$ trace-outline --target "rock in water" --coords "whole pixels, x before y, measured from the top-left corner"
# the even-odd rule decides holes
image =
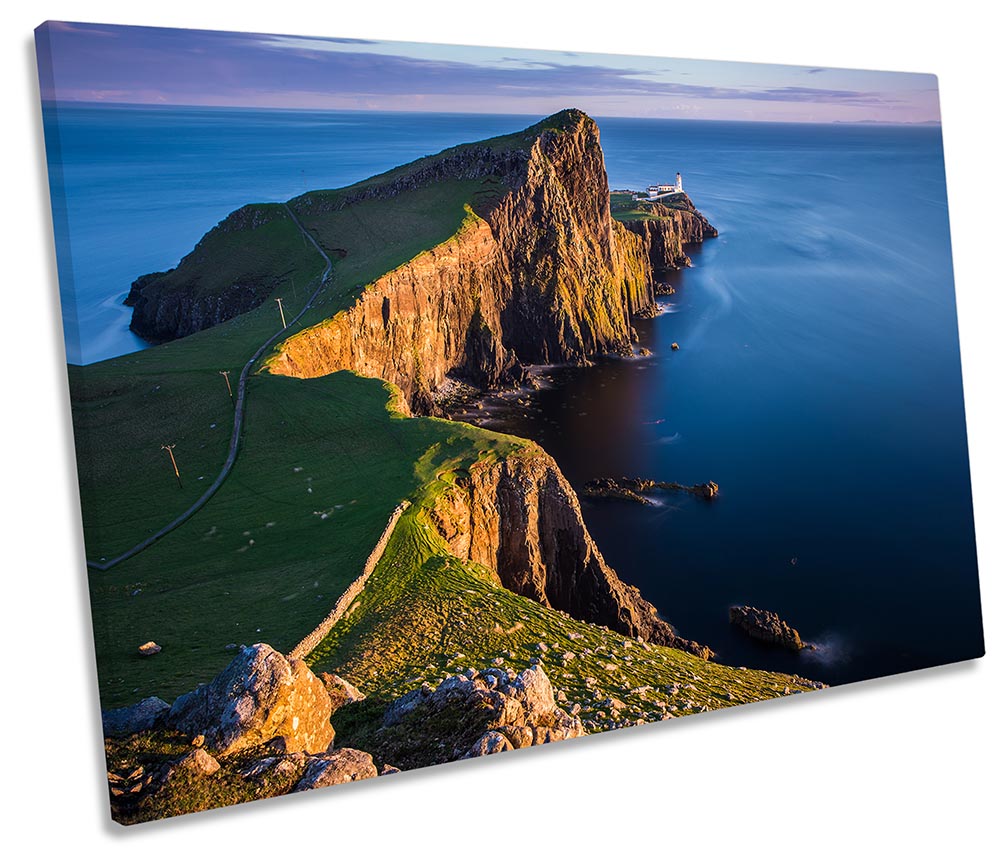
[[[695,495],[697,495],[707,500],[713,500],[719,495],[719,485],[713,481],[706,482],[708,483],[695,485],[689,490]]]
[[[186,734],[205,734],[206,747],[223,757],[253,746],[271,743],[280,751],[290,753],[301,751],[313,753],[326,751],[335,736],[330,723],[331,701],[322,683],[300,660],[288,659],[266,644],[256,644],[240,651],[227,668],[212,681],[177,699],[169,711],[168,724]]]
[[[795,651],[799,651],[812,646],[804,643],[798,632],[781,619],[776,613],[750,606],[731,606],[729,612],[730,622],[747,632],[751,637]]]
[[[140,646],[138,649],[139,654],[143,656],[151,656],[159,653],[162,649],[162,647],[153,641],[148,641]]]

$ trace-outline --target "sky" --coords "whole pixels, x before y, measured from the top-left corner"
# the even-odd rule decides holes
[[[934,75],[554,51],[190,30],[56,22],[47,22],[36,30],[42,98],[63,101],[300,109],[532,114],[544,115],[572,106],[598,116],[764,121],[926,123],[940,121],[937,84]]]

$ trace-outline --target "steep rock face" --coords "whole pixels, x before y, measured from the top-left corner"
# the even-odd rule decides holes
[[[605,626],[623,634],[682,649],[705,658],[712,658],[712,651],[700,644],[680,638],[636,588],[623,583],[604,560],[584,524],[577,497],[551,457],[540,450],[531,453],[511,456],[499,462],[473,465],[467,478],[458,482],[438,498],[428,515],[457,558],[472,560],[494,570],[506,588],[546,606],[561,609],[577,619]]]
[[[287,752],[324,752],[333,741],[334,733],[330,723],[331,702],[323,684],[299,659],[288,659],[266,644],[257,644],[241,650],[227,668],[208,684],[204,684],[174,702],[167,717],[168,726],[187,734],[204,735],[206,747],[222,757],[250,747],[269,743]]]
[[[381,277],[359,297],[353,308],[287,339],[267,366],[272,373],[312,378],[347,368],[362,375],[390,380],[402,390],[404,400],[414,412],[432,412],[435,389],[442,384],[448,371],[460,366],[471,380],[486,387],[517,379],[516,358],[501,342],[497,290],[505,275],[505,263],[487,222],[472,216],[455,237]]]
[[[585,114],[570,109],[547,121],[524,148],[514,153],[479,145],[434,159],[385,184],[359,189],[360,198],[392,197],[428,179],[492,177],[509,190],[488,208],[469,214],[460,234],[376,280],[350,309],[285,341],[268,364],[271,372],[308,378],[346,369],[392,381],[400,387],[414,412],[432,412],[434,393],[451,371],[487,389],[519,378],[525,364],[570,362],[585,363],[596,354],[631,352],[631,314],[650,306],[654,298],[648,247],[643,238],[611,219],[608,187],[597,125]],[[309,196],[295,202],[307,212]],[[352,204],[353,195],[337,204]]]
[[[650,206],[651,219],[631,220],[622,223],[625,229],[641,238],[644,250],[654,273],[658,275],[669,269],[690,266],[690,260],[684,251],[685,245],[702,242],[706,239],[718,236],[718,232],[696,208],[685,195],[680,202],[673,203],[682,207],[670,207],[656,203]]]

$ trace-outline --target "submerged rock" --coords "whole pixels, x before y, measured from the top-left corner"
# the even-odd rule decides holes
[[[773,644],[795,651],[815,648],[803,642],[798,631],[792,628],[774,612],[746,605],[730,607],[729,614],[730,622],[739,627],[752,637]]]

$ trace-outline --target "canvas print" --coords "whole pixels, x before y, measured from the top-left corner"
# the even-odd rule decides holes
[[[36,40],[86,554],[85,572],[90,595],[112,817],[130,824],[690,716],[983,655],[983,642],[937,87],[931,75],[277,35],[46,22]]]

